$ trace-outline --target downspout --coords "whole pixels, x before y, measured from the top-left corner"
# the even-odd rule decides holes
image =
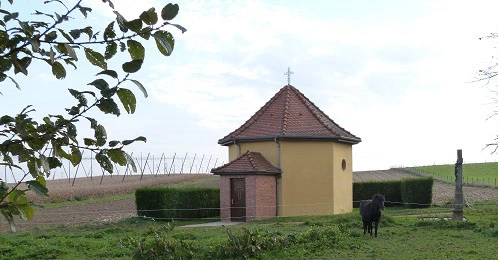
[[[238,154],[237,158],[240,158],[241,156],[241,147],[239,143],[237,143],[234,139],[234,144],[236,144],[238,148]]]
[[[276,183],[276,191],[275,189],[276,195],[276,216],[279,216],[279,191],[278,193],[279,187],[279,178],[281,178],[282,177],[277,175],[276,179],[275,177]],[[277,145],[277,168],[281,170],[281,149],[279,140],[276,138],[275,137],[275,141]],[[281,173],[282,175],[282,172]]]

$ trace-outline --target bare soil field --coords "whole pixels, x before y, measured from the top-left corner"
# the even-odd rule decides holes
[[[55,201],[80,200],[91,198],[132,193],[137,188],[147,186],[165,186],[179,183],[183,183],[187,186],[192,187],[215,187],[219,185],[219,177],[209,174],[172,174],[170,175],[144,175],[140,181],[141,176],[126,176],[123,181],[123,176],[105,176],[102,180],[102,184],[100,178],[79,178],[75,180],[74,185],[66,179],[64,180],[53,180],[47,181],[47,186],[49,190],[50,197],[41,197],[29,193],[29,197],[36,203],[42,204]],[[134,198],[127,198],[107,201],[57,207],[35,208],[35,216],[33,220],[28,222],[18,218],[15,220],[17,230],[21,232],[42,225],[60,226],[74,224],[80,224],[113,221],[129,217],[136,216],[136,207]],[[10,231],[10,227],[3,217],[0,217],[0,232]]]
[[[215,187],[219,185],[219,177],[209,174],[174,174],[170,175],[144,175],[141,181],[139,176],[126,176],[123,181],[123,176],[105,176],[101,183],[101,178],[77,178],[73,185],[67,179],[47,181],[50,197],[44,198],[32,195],[31,199],[40,204],[47,203],[52,201],[81,200],[88,198],[97,198],[106,196],[132,193],[136,188],[146,186],[172,185],[172,184],[188,182],[187,186],[195,187],[204,186]],[[134,198],[127,198],[108,201],[56,207],[36,208],[34,219],[30,222],[16,219],[17,228],[20,232],[28,230],[41,225],[51,225],[63,228],[67,225],[75,224],[98,223],[117,220],[129,217],[136,216],[136,207]],[[390,170],[354,172],[353,177],[354,182],[359,182],[375,180],[395,180],[418,176],[399,170],[392,169]],[[468,202],[488,200],[498,200],[498,189],[493,188],[464,186],[464,194]],[[454,194],[454,185],[435,181],[433,189],[433,202],[440,204],[452,201]],[[11,230],[4,219],[0,217],[0,232],[5,232]]]

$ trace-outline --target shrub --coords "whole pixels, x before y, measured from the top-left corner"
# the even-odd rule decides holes
[[[401,180],[401,184],[400,188],[401,192],[402,203],[408,207],[415,208],[431,207],[432,199],[432,195],[433,177],[427,178],[415,178],[405,179]]]
[[[156,219],[180,219],[203,218],[217,216],[220,214],[219,188],[182,188],[160,187],[148,187],[135,190],[135,194],[137,210],[137,214],[140,216],[150,217]]]

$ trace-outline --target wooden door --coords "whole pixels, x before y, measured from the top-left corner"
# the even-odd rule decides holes
[[[231,181],[231,221],[246,221],[246,212],[245,189],[245,178],[232,178]]]

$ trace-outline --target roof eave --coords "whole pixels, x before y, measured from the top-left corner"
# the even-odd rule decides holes
[[[265,171],[225,171],[221,172],[211,171],[214,175],[281,175],[281,172]]]
[[[332,140],[345,143],[356,144],[362,142],[361,138],[345,137],[318,136],[263,136],[261,137],[250,137],[234,138],[230,138],[220,139],[218,142],[219,145],[225,146],[239,142],[263,141],[276,140]]]

